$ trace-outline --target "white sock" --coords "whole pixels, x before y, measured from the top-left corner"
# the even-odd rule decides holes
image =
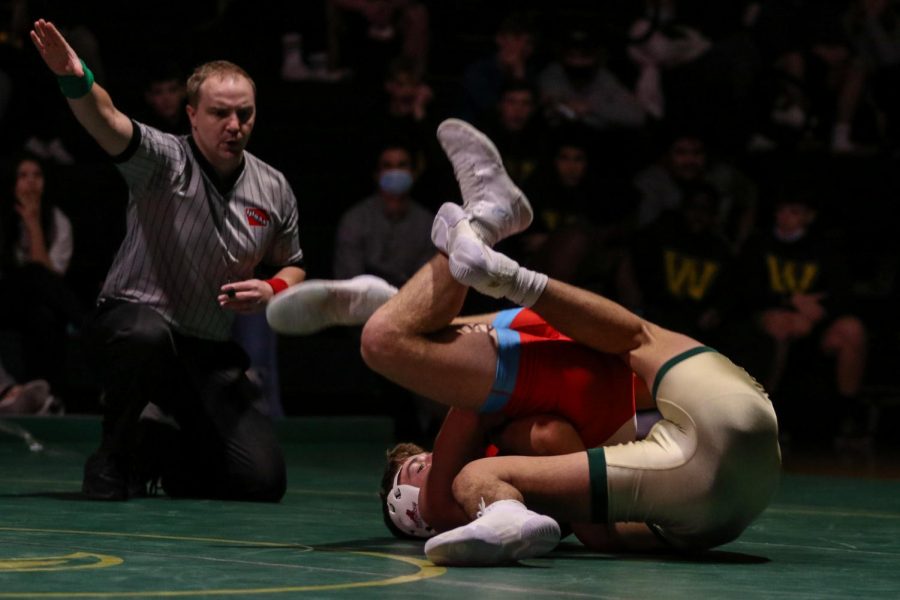
[[[458,237],[451,233],[449,264],[451,274],[459,282],[469,286],[488,296],[495,298],[504,297],[523,307],[532,307],[543,292],[549,279],[547,275],[520,266],[517,262],[505,255],[493,250],[472,234]],[[470,223],[461,223],[464,227],[468,227]],[[454,229],[460,228],[458,224]]]
[[[517,270],[509,290],[505,295],[511,301],[521,306],[528,308],[534,305],[542,294],[547,284],[549,279],[547,275],[542,273],[530,270],[520,266]]]

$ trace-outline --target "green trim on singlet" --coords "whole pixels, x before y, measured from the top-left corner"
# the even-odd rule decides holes
[[[686,351],[672,358],[665,362],[658,372],[655,379],[652,390],[652,399],[656,400],[659,386],[663,378],[669,370],[679,363],[698,354],[709,352],[717,352],[715,349],[707,346],[700,346]]]
[[[589,469],[589,475],[591,491],[591,522],[596,523],[608,523],[608,497],[607,474],[607,466],[604,448],[599,447],[587,450]]]

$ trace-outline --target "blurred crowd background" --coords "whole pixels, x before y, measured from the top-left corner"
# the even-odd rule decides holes
[[[0,2],[0,157],[3,167],[0,228],[0,395],[37,380],[49,381],[56,401],[41,410],[98,413],[101,392],[80,350],[80,331],[124,232],[127,191],[110,160],[80,127],[27,36],[32,22],[41,16],[56,23],[122,111],[135,119],[173,133],[188,133],[183,82],[197,64],[222,57],[243,66],[257,82],[258,121],[248,150],[285,173],[299,201],[301,239],[309,278],[344,278],[370,272],[400,286],[433,252],[429,238],[432,215],[442,202],[459,200],[452,172],[434,137],[435,126],[447,116],[469,120],[495,139],[510,173],[536,208],[534,225],[502,247],[520,262],[617,300],[650,319],[696,336],[740,362],[770,390],[784,430],[784,442],[809,441],[846,449],[896,445],[887,426],[900,402],[900,385],[891,377],[900,364],[898,289],[900,166],[900,3],[890,0],[494,0],[212,0],[147,2],[6,0]],[[358,329],[331,330],[305,338],[276,338],[257,318],[235,328],[253,358],[264,404],[271,415],[386,414],[395,418],[399,436],[422,440],[432,434],[440,411],[371,374],[358,356]],[[471,295],[465,310],[482,313],[506,306]]]

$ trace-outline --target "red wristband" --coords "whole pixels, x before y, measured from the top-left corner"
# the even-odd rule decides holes
[[[273,289],[273,294],[277,294],[283,291],[289,287],[289,284],[282,278],[275,277],[264,281]]]

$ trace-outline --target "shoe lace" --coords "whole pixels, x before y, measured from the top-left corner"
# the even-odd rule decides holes
[[[481,496],[479,503],[479,509],[477,513],[476,512],[476,517],[478,518],[482,517],[486,509],[486,505],[484,500]]]

